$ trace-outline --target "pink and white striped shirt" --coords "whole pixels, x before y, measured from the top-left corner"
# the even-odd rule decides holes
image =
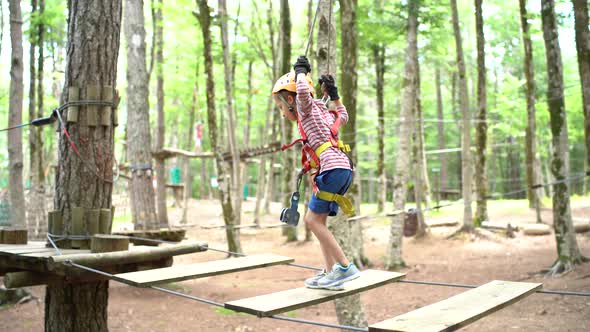
[[[314,100],[310,93],[310,88],[307,82],[305,74],[299,74],[296,81],[297,91],[297,106],[298,115],[304,131],[307,136],[308,144],[314,151],[323,144],[329,141],[331,137],[330,129],[335,121],[335,116],[329,112],[328,108],[319,100]],[[326,171],[339,168],[344,169],[351,169],[349,158],[339,149],[335,147],[329,147],[318,156],[320,159],[320,172]],[[343,105],[336,108],[340,116],[340,127],[348,122],[348,115],[345,107]],[[308,156],[309,160],[312,157]]]

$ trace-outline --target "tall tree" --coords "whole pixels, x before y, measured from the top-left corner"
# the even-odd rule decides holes
[[[435,84],[436,88],[437,108],[437,128],[438,148],[442,150],[446,149],[445,135],[444,118],[443,97],[442,99],[441,78],[440,70],[437,65],[437,67],[435,70]],[[439,192],[439,196],[441,190],[448,187],[448,168],[447,153],[439,153],[440,172],[439,185],[437,189]]]
[[[374,45],[372,49],[373,53],[373,58],[375,65],[376,82],[375,82],[377,105],[378,139],[378,152],[377,169],[378,187],[377,208],[378,212],[384,212],[387,193],[387,179],[385,171],[385,123],[384,100],[384,88],[385,82],[384,78],[385,72],[385,45]]]
[[[59,141],[59,153],[55,192],[55,210],[62,213],[64,229],[72,229],[72,207],[77,206],[86,209],[111,209],[112,179],[112,167],[114,159],[114,133],[113,112],[107,126],[87,126],[87,112],[83,109],[79,114],[78,122],[67,123],[67,128],[74,143],[78,146],[79,156],[74,152],[68,140],[62,134]],[[65,79],[62,96],[67,96],[69,87],[80,87],[80,100],[87,99],[86,87],[95,85],[111,89],[115,88],[116,80],[122,5],[120,0],[110,0],[99,3],[91,0],[70,0],[68,4],[68,40]],[[73,332],[78,331],[107,331],[108,280],[79,284],[63,284],[47,286],[45,301],[45,331]],[[67,101],[62,97],[62,103]]]
[[[587,0],[572,0],[574,8],[575,24],[576,45],[578,57],[578,65],[582,91],[583,109],[585,120],[586,156],[586,162],[587,168],[590,167],[590,37],[588,11],[588,4]]]
[[[478,74],[477,83],[477,101],[478,105],[476,129],[476,153],[475,174],[476,194],[477,195],[475,225],[477,226],[481,225],[481,221],[488,221],[487,202],[486,197],[488,192],[487,183],[486,155],[487,139],[487,98],[485,56],[485,35],[484,37],[482,6],[483,0],[475,0],[476,31],[477,47],[477,70]]]
[[[231,171],[230,200],[233,206],[233,225],[239,225],[241,218],[241,201],[242,203],[241,188],[240,159],[237,138],[236,139],[237,121],[237,116],[233,104],[233,97],[232,86],[233,78],[231,68],[231,64],[228,37],[228,25],[227,23],[228,17],[226,5],[226,0],[219,0],[219,11],[221,39],[222,44],[225,79],[226,105],[226,118],[229,147],[232,156]]]
[[[147,147],[151,147],[151,139],[149,117],[149,82],[146,64],[146,49],[143,4],[143,0],[126,0],[124,25],[127,51],[127,128],[127,155],[132,173],[130,183],[132,220],[136,229],[156,229],[160,226],[157,218],[151,166],[152,157],[150,151]]]
[[[557,274],[572,269],[575,264],[579,264],[585,260],[581,254],[577,243],[572,221],[570,199],[569,184],[565,180],[569,175],[569,154],[567,122],[564,95],[562,59],[558,37],[558,28],[554,6],[554,0],[542,0],[542,7],[541,11],[543,34],[546,51],[547,77],[548,85],[547,93],[548,111],[549,109],[553,152],[551,164],[551,172],[555,180],[563,182],[554,185],[553,206],[553,219],[557,248],[558,257],[552,268],[550,273]]]
[[[452,14],[452,18],[456,47],[456,62],[458,70],[458,84],[459,100],[462,117],[462,152],[461,156],[462,180],[462,192],[464,207],[462,230],[469,231],[473,230],[473,225],[471,205],[472,199],[472,172],[471,153],[470,149],[471,145],[471,117],[469,109],[469,100],[467,86],[467,79],[463,51],[462,40],[458,15],[456,0],[450,0]]]
[[[292,26],[290,16],[290,9],[288,0],[281,0],[280,5],[279,40],[279,66],[281,74],[291,71],[292,62],[291,55],[291,34]],[[296,177],[292,176],[295,171],[295,150],[291,149],[284,152],[284,158],[283,168],[281,172],[281,177],[283,181],[283,188],[282,192],[291,192],[296,185]],[[293,125],[290,121],[284,120],[282,136],[284,142],[291,142],[293,138]],[[297,227],[284,228],[285,235],[287,236],[287,242],[297,241]],[[290,195],[284,195],[282,202],[285,206],[289,206],[290,202]]]
[[[165,124],[164,101],[164,63],[163,50],[164,46],[163,37],[163,0],[158,0],[155,11],[154,27],[155,33],[155,51],[156,85],[157,109],[156,151],[161,151],[165,143]],[[156,197],[158,222],[160,227],[168,227],[168,220],[166,198],[166,169],[165,160],[161,158],[156,158],[156,174],[157,178]]]
[[[11,56],[9,110],[8,127],[19,125],[22,121],[23,88],[23,73],[22,18],[20,3],[18,0],[9,0],[10,22],[11,46]],[[11,210],[11,225],[21,228],[26,228],[25,209],[25,202],[23,180],[23,167],[22,130],[9,130],[8,135],[9,179],[9,186]]]
[[[199,72],[200,68],[198,59],[195,72],[195,82],[193,88],[191,110],[190,108],[186,137],[186,145],[185,147],[187,151],[193,151],[195,148],[195,119],[196,115],[199,111],[199,103],[198,99],[199,91]],[[188,217],[189,201],[192,197],[193,179],[193,175],[191,167],[191,160],[188,158],[183,158],[183,175],[185,186],[183,193],[183,207],[182,211],[181,222],[185,224],[188,222]],[[201,182],[202,188],[205,184],[205,180]],[[205,157],[201,160],[204,161]]]
[[[27,223],[29,231],[29,238],[45,239],[47,231],[46,226],[46,213],[44,189],[43,184],[44,180],[43,163],[43,151],[42,128],[33,127],[29,129],[29,176],[30,188],[27,194],[28,209],[27,214]],[[37,0],[31,0],[31,14],[29,34],[30,49],[29,50],[29,78],[29,121],[42,116],[41,113],[43,97],[42,80],[43,63],[42,59],[43,55],[43,38],[42,7],[44,7],[44,0],[41,0],[37,9]],[[39,58],[36,57],[36,49],[39,49]],[[37,79],[39,79],[39,87],[37,90]],[[39,66],[39,70],[36,69],[36,62]],[[39,92],[39,96],[35,95]]]
[[[215,100],[215,87],[213,69],[213,63],[211,47],[212,43],[211,32],[211,22],[212,24],[211,10],[207,3],[207,0],[196,0],[198,11],[195,15],[199,22],[202,30],[203,40],[204,67],[206,78],[207,111],[209,136],[211,143],[211,148],[215,155],[215,160],[219,185],[219,197],[222,207],[224,218],[228,246],[228,250],[234,252],[242,252],[238,229],[235,228],[235,223],[236,217],[233,207],[229,181],[227,179],[228,173],[226,164],[223,159],[222,152],[219,146],[217,132],[217,126]]]
[[[418,64],[417,34],[418,22],[419,0],[412,0],[408,2],[408,16],[406,30],[406,43],[404,76],[402,86],[402,99],[400,119],[401,124],[399,128],[398,142],[395,161],[395,168],[393,188],[393,201],[394,209],[397,213],[392,217],[390,229],[390,236],[386,254],[385,267],[390,270],[405,266],[402,256],[402,239],[404,216],[403,210],[406,204],[410,163],[410,151],[411,137],[414,123],[413,118],[413,110],[416,99],[416,88]]]
[[[532,43],[529,30],[528,16],[526,6],[526,0],[519,0],[521,26],[524,51],[524,69],[526,81],[527,118],[525,153],[526,157],[526,173],[527,195],[530,208],[535,208],[537,222],[541,222],[540,205],[539,191],[532,188],[539,177],[539,172],[537,156],[536,139],[536,123],[535,92],[536,88],[534,68]]]
[[[413,130],[412,135],[413,145],[412,143],[413,164],[412,168],[419,171],[413,172],[414,178],[414,193],[416,205],[418,212],[417,217],[418,221],[416,237],[422,237],[426,235],[427,230],[422,209],[423,203],[426,208],[430,208],[430,199],[429,195],[430,187],[427,172],[427,166],[425,154],[424,133],[424,123],[422,107],[421,92],[420,62],[417,58],[416,64],[415,99],[413,110]]]

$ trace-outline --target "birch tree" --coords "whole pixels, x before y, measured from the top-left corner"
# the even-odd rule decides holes
[[[459,101],[462,117],[461,126],[462,136],[461,144],[462,150],[461,159],[462,177],[462,193],[464,206],[463,217],[462,230],[469,231],[473,229],[472,211],[471,207],[472,197],[472,176],[471,153],[470,149],[471,145],[471,117],[469,109],[469,102],[467,86],[467,79],[463,51],[462,40],[457,9],[457,0],[450,0],[452,15],[453,28],[454,32],[456,48],[456,63],[458,71],[458,85]]]
[[[398,142],[395,160],[395,167],[393,189],[393,202],[395,214],[392,217],[390,228],[390,236],[387,248],[385,264],[386,269],[393,270],[406,266],[402,256],[402,241],[405,203],[407,199],[407,195],[411,153],[410,148],[414,122],[413,115],[416,99],[416,88],[418,64],[418,59],[417,54],[418,50],[417,41],[419,0],[410,0],[408,3],[408,13],[407,26],[404,76],[402,86],[402,98]]]
[[[23,51],[22,40],[23,36],[22,29],[23,24],[20,4],[18,0],[9,0],[10,22],[11,56],[9,109],[8,126],[12,127],[22,123],[23,88]],[[16,227],[22,228],[26,228],[25,203],[23,179],[23,170],[22,131],[17,129],[8,131],[9,182],[9,187],[11,210],[11,224]]]
[[[487,97],[485,57],[485,35],[484,37],[482,6],[483,0],[475,0],[476,31],[477,41],[477,70],[478,74],[477,81],[477,101],[478,105],[476,131],[476,156],[475,171],[476,193],[477,200],[476,209],[475,225],[480,226],[482,221],[488,221],[487,202],[488,191],[487,184],[486,154],[487,140]]]
[[[136,229],[156,229],[160,227],[157,216],[154,191],[152,182],[151,153],[146,147],[151,147],[151,140],[149,116],[149,82],[146,64],[146,49],[143,4],[143,0],[125,0],[125,16],[124,23],[127,53],[127,153],[131,170],[131,179],[129,183],[131,195],[130,199],[132,216],[132,221]]]
[[[202,30],[203,40],[204,67],[206,78],[207,113],[209,137],[211,142],[211,148],[215,155],[215,161],[219,186],[219,197],[222,207],[228,246],[228,250],[234,252],[242,252],[239,236],[239,231],[235,228],[236,222],[236,217],[231,194],[231,176],[228,174],[227,165],[224,160],[222,154],[218,141],[216,112],[215,101],[215,87],[213,71],[213,63],[211,47],[212,43],[211,30],[210,32],[212,20],[211,10],[207,3],[207,0],[196,0],[198,11],[195,15],[199,22]]]
[[[538,165],[536,141],[536,112],[535,103],[536,97],[535,92],[536,88],[534,68],[532,43],[529,30],[528,16],[526,6],[526,0],[519,0],[520,15],[522,35],[524,51],[524,68],[526,84],[527,118],[525,153],[526,157],[526,173],[527,195],[530,208],[535,208],[537,222],[541,222],[539,190],[532,189],[540,175]]]
[[[562,181],[569,177],[569,157],[568,134],[563,81],[563,71],[556,16],[554,0],[542,0],[542,7],[541,11],[543,34],[546,51],[547,77],[549,84],[547,92],[548,111],[549,109],[553,152],[551,166],[551,172],[555,180],[562,182],[553,186],[554,191],[553,198],[553,222],[556,240],[558,257],[551,269],[550,274],[554,275],[571,270],[573,266],[587,260],[581,254],[576,239],[576,234],[573,227],[571,212],[569,183]]]

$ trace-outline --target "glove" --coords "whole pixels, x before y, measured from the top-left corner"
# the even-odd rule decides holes
[[[293,66],[296,76],[300,73],[307,74],[312,71],[311,70],[311,66],[308,59],[304,56],[300,56],[297,60]]]
[[[326,75],[322,75],[320,79],[319,78],[319,82],[322,86],[322,90],[326,92],[329,96],[332,101],[339,99],[340,99],[338,92],[338,88],[336,87],[334,78],[332,75],[328,74]]]

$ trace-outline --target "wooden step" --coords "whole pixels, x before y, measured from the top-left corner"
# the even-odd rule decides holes
[[[258,254],[244,257],[213,261],[185,265],[181,265],[164,268],[135,272],[116,274],[113,278],[118,281],[138,287],[145,287],[161,283],[166,283],[199,278],[265,267],[275,265],[291,263],[295,259],[287,257],[271,254]]]
[[[300,308],[309,306],[340,298],[371,289],[396,281],[406,276],[400,273],[377,270],[368,270],[362,271],[360,277],[344,284],[344,290],[337,291],[318,289],[310,289],[305,287],[287,290],[279,292],[224,303],[225,308],[236,311],[249,313],[262,317],[266,317]]]
[[[454,331],[524,298],[542,287],[541,283],[527,283],[496,280],[444,300],[370,326],[368,331],[373,332],[395,331],[400,332],[417,332]]]

